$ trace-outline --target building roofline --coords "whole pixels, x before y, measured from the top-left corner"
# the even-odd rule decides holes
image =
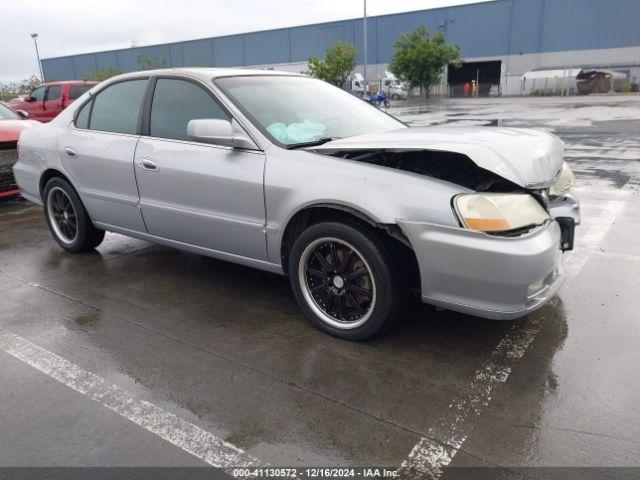
[[[43,60],[53,60],[86,55],[91,55],[155,47],[161,47],[205,40],[212,40],[244,35],[278,31],[304,27],[315,27],[329,25],[342,22],[352,22],[362,20],[362,17],[354,17],[352,18],[338,19],[324,22],[307,24],[293,25],[268,29],[247,31],[230,34],[173,41],[155,44],[142,45],[89,52],[79,53],[74,53],[52,57],[41,58]],[[409,14],[425,12],[430,12],[447,9],[463,8],[480,4],[510,2],[514,0],[477,0],[476,2],[432,8],[398,12],[380,15],[368,16],[368,20],[373,19]]]

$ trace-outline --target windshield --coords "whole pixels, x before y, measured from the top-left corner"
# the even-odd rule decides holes
[[[20,119],[20,116],[12,110],[0,102],[0,120],[10,119],[14,120],[16,119]]]
[[[223,77],[214,81],[224,92],[254,123],[261,131],[276,143],[287,147],[381,131],[404,128],[404,124],[364,101],[340,89],[319,80],[305,77],[287,76],[258,76]]]

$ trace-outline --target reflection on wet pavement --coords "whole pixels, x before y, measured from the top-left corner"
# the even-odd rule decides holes
[[[640,418],[638,377],[640,328],[636,313],[640,308],[640,207],[635,186],[640,174],[640,97],[438,100],[422,106],[398,102],[389,112],[414,125],[524,126],[551,129],[567,143],[567,160],[576,173],[584,220],[578,231],[578,242],[603,235],[598,245],[581,245],[588,254],[577,275],[566,282],[556,299],[530,317],[513,322],[492,322],[412,303],[403,321],[384,337],[360,344],[339,341],[310,327],[300,315],[285,278],[111,234],[95,253],[78,255],[65,254],[52,242],[39,207],[23,202],[0,203],[0,328],[25,339],[225,440],[271,465],[400,465],[419,441],[431,432],[434,442],[449,442],[447,434],[459,419],[451,404],[464,405],[469,433],[451,465],[640,465]],[[197,459],[0,351],[0,416],[4,428],[0,464],[73,465],[201,465]],[[473,405],[474,379],[512,328],[526,330],[534,319],[541,326],[520,358],[508,364],[508,375],[493,384],[487,405]],[[607,218],[612,200],[621,203],[617,219]]]

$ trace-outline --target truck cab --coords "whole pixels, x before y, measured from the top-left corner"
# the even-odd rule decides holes
[[[20,101],[11,103],[11,108],[15,110],[22,110],[28,113],[30,119],[36,120],[42,122],[49,122],[54,118],[76,99],[92,87],[98,82],[74,81],[66,81],[64,82],[48,82],[42,84],[28,94]]]
[[[409,90],[406,84],[398,79],[394,75],[387,71],[385,71],[385,75],[382,80],[382,88],[388,95],[392,100],[404,99],[408,97],[408,92]]]
[[[351,78],[351,82],[350,89],[352,93],[360,96],[365,94],[365,81],[363,75],[359,73],[355,73]]]

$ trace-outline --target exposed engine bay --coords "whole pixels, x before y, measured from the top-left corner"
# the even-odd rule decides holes
[[[427,176],[453,183],[478,192],[511,193],[527,193],[533,196],[548,213],[550,207],[549,202],[549,189],[526,189],[492,172],[480,167],[465,155],[456,152],[421,150],[409,150],[377,149],[375,150],[353,150],[332,152],[331,155],[342,158],[405,171]],[[507,232],[500,232],[495,234],[502,236],[519,236],[531,230],[532,225]]]
[[[332,155],[338,157],[410,172],[435,178],[453,183],[480,192],[523,192],[527,190],[477,165],[465,155],[453,152],[421,150],[409,150],[378,149],[374,150],[354,150],[333,152]]]

